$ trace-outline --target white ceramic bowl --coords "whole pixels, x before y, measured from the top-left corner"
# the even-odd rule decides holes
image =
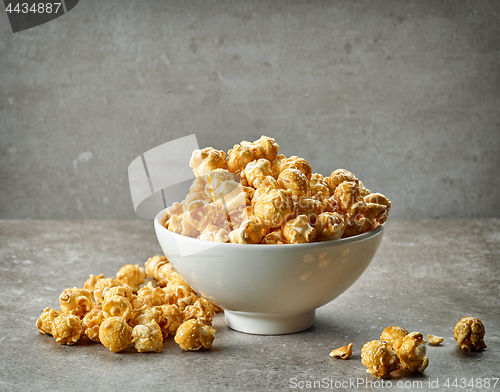
[[[275,245],[246,245],[199,240],[173,233],[164,227],[165,217],[165,209],[155,217],[154,226],[159,243],[165,255],[175,269],[188,284],[202,296],[224,309],[226,323],[230,328],[243,332],[257,334],[284,334],[302,331],[314,325],[315,309],[328,303],[348,289],[360,276],[370,263],[382,239],[384,226],[360,235],[340,240],[305,244]]]

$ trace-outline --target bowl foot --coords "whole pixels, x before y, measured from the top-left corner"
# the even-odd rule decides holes
[[[251,334],[268,335],[288,334],[302,331],[309,328],[314,324],[315,318],[315,310],[302,312],[284,313],[257,313],[234,311],[229,311],[225,310],[225,321],[228,327],[237,331]]]

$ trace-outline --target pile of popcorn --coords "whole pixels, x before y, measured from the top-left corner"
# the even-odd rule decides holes
[[[385,222],[391,207],[390,201],[381,193],[371,193],[355,175],[345,169],[337,169],[328,177],[313,172],[308,160],[295,156],[287,157],[278,153],[279,147],[273,138],[264,136],[253,142],[244,141],[230,149],[228,153],[210,147],[193,151],[190,164],[196,177],[185,199],[167,208],[165,227],[172,232],[203,240],[244,244],[291,244],[335,240],[360,234],[372,230]]]
[[[64,290],[59,297],[61,311],[46,308],[38,319],[36,325],[41,334],[51,334],[59,344],[75,345],[83,334],[95,342],[99,342],[113,352],[121,352],[133,343],[137,352],[161,352],[164,339],[173,334],[176,343],[185,351],[211,348],[216,330],[211,326],[215,313],[223,309],[198,296],[185,281],[178,275],[165,257],[157,255],[149,258],[144,267],[137,265],[128,264],[119,269],[116,278],[106,278],[102,275],[91,275],[81,288],[74,287]],[[150,281],[145,285],[146,276],[156,280],[156,287]]]
[[[363,365],[367,368],[367,372],[378,378],[382,378],[401,368],[414,372],[423,372],[429,364],[429,360],[426,356],[426,342],[420,332],[409,333],[405,328],[398,326],[388,326],[382,333],[379,340],[372,340],[363,346],[361,352],[361,358]],[[486,348],[484,341],[485,328],[480,319],[473,317],[463,317],[455,326],[453,334],[460,348],[465,351],[479,351]],[[349,359],[352,353],[352,342],[348,345],[334,350],[330,353],[330,357],[338,357],[344,359]],[[440,345],[445,338],[429,334],[427,336],[430,345]]]

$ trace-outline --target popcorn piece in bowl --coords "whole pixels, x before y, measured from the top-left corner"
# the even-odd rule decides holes
[[[461,349],[465,351],[479,351],[484,349],[487,347],[484,341],[485,329],[483,323],[478,318],[472,317],[464,317],[455,325],[453,333],[454,337],[458,344]]]
[[[378,378],[384,377],[388,375],[393,371],[399,369],[400,365],[399,359],[396,353],[386,341],[376,340],[372,340],[364,345],[361,352],[361,357],[363,365],[367,368],[367,372]]]
[[[283,225],[283,234],[286,239],[288,243],[292,244],[303,243],[308,243],[313,241],[316,236],[316,229],[311,226],[308,221],[308,217],[305,215],[300,215],[296,218],[288,221]]]
[[[54,319],[58,316],[60,312],[50,308],[48,307],[44,309],[44,310],[40,316],[37,320],[36,325],[38,329],[40,334],[52,334],[52,332],[51,331]]]
[[[196,319],[190,319],[181,324],[177,330],[174,339],[177,344],[179,344],[180,348],[186,351],[196,351],[203,347],[206,349],[211,349],[216,330],[212,327],[207,325],[201,321]]]
[[[260,182],[267,176],[272,176],[271,163],[266,159],[260,159],[248,163],[245,168],[241,173],[241,178],[246,180],[249,187],[257,188]]]
[[[428,365],[429,361],[427,357],[425,357],[426,353],[426,349],[425,342],[421,333],[417,332],[412,332],[405,336],[402,340],[400,345],[396,351],[401,363],[404,368],[414,372],[423,372]]]
[[[248,219],[241,223],[239,228],[234,230],[229,233],[229,241],[233,243],[244,244],[256,244],[260,243],[265,233],[263,226],[258,222],[252,219]]]
[[[200,177],[218,168],[224,169],[226,165],[225,160],[226,155],[224,151],[217,150],[211,147],[208,147],[203,149],[194,151],[190,160],[190,166],[193,170],[194,174],[198,177]]]
[[[264,244],[284,244],[288,242],[283,234],[283,230],[280,228],[281,229],[274,230],[270,232],[262,239],[261,243]]]
[[[310,192],[309,181],[304,173],[294,167],[290,167],[280,172],[277,181],[282,189],[289,190],[291,194],[300,197],[308,197]]]
[[[336,240],[342,238],[345,228],[345,222],[343,216],[336,212],[325,212],[318,215],[317,221],[315,227],[317,234],[317,240],[322,241]]]
[[[229,242],[229,233],[224,229],[212,224],[209,224],[201,233],[199,237],[199,239],[209,241],[219,242],[226,243],[224,242]]]
[[[279,175],[285,170],[293,168],[298,170],[304,174],[308,181],[312,179],[312,169],[309,163],[306,159],[295,156],[290,156],[292,157],[280,159],[279,170]]]
[[[352,351],[353,343],[351,343],[346,346],[341,347],[334,350],[330,352],[329,356],[332,357],[338,357],[342,359],[348,359],[352,356]]]
[[[281,226],[285,222],[292,211],[292,203],[286,191],[282,189],[271,189],[263,194],[254,204],[254,213],[257,219],[263,226],[271,228],[276,228]]]

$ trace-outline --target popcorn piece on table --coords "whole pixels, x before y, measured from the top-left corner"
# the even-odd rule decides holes
[[[40,316],[37,320],[36,325],[38,329],[40,334],[49,334],[53,333],[51,331],[54,319],[58,316],[60,312],[50,308],[48,307],[44,309],[44,310]]]
[[[164,305],[167,301],[166,295],[162,288],[158,287],[153,287],[152,282],[149,282],[138,291],[137,296],[142,298],[146,300],[147,304],[151,307]]]
[[[69,288],[62,292],[59,297],[61,312],[75,315],[81,319],[85,316],[85,314],[91,310],[93,306],[91,295],[89,291],[81,288],[73,287],[74,288]]]
[[[142,266],[138,265],[127,264],[127,265],[122,266],[116,275],[116,280],[123,285],[127,285],[131,288],[133,292],[136,292],[139,288],[145,281],[146,276],[146,272]]]
[[[352,349],[353,343],[351,343],[346,346],[341,347],[334,350],[330,352],[329,356],[334,357],[339,357],[342,359],[348,359],[351,357],[352,353]]]
[[[408,331],[402,327],[398,326],[389,326],[385,328],[380,337],[380,340],[386,341],[396,351],[401,345],[404,338],[408,335]]]
[[[308,243],[313,241],[316,236],[316,230],[309,224],[307,215],[300,215],[296,218],[288,221],[283,225],[283,233],[288,243],[292,244],[301,243]]]
[[[138,325],[143,325],[151,323],[153,321],[160,322],[162,315],[161,306],[150,307],[144,306],[139,309],[135,309],[132,311],[132,315],[128,323],[130,326],[134,327]]]
[[[195,176],[200,177],[205,175],[214,170],[219,168],[223,170],[226,166],[225,158],[226,156],[225,151],[217,150],[211,147],[209,147],[202,149],[193,151],[189,164],[192,169]]]
[[[386,341],[376,340],[372,340],[364,345],[361,352],[361,357],[363,365],[367,368],[367,372],[378,378],[384,377],[388,375],[393,371],[399,369],[400,365],[399,359],[396,353]]]
[[[339,213],[333,212],[325,212],[318,215],[317,221],[315,227],[317,234],[316,238],[320,241],[324,241],[335,240],[342,238],[345,228],[345,222],[343,217]]]
[[[124,318],[118,317],[109,317],[104,320],[101,325],[99,331],[99,338],[101,343],[112,352],[119,352],[125,350],[131,342],[131,337],[132,329]]]
[[[167,258],[163,255],[155,255],[147,260],[145,264],[145,269],[147,277],[155,279],[156,270],[162,265],[168,263],[168,262]]]
[[[427,357],[425,357],[426,351],[425,341],[421,333],[417,332],[411,332],[403,338],[399,347],[396,351],[397,354],[403,367],[413,372],[423,372],[428,365],[429,361]]]
[[[102,309],[101,305],[96,305],[91,311],[86,314],[82,321],[82,330],[85,335],[93,341],[100,342],[99,337],[99,330],[101,325],[105,318]]]
[[[186,285],[179,285],[177,286],[169,283],[163,291],[171,293],[166,295],[170,295],[169,303],[177,305],[182,311],[188,306],[193,304],[197,301],[198,297],[196,295],[190,287]]]
[[[207,349],[211,349],[216,330],[212,327],[207,325],[196,319],[191,319],[181,324],[177,330],[174,339],[177,344],[179,344],[180,348],[186,351],[193,351],[198,350],[203,347]]]
[[[212,303],[201,297],[192,305],[187,306],[184,310],[184,321],[192,319],[197,319],[208,325],[212,325],[213,320],[215,313]]]
[[[91,274],[89,278],[86,281],[83,286],[83,288],[88,290],[90,292],[91,296],[94,296],[94,291],[96,283],[99,279],[103,279],[104,278],[104,274],[97,275],[93,275]]]
[[[453,333],[454,337],[458,344],[461,349],[465,351],[479,351],[484,349],[487,347],[484,341],[485,329],[483,324],[480,319],[473,317],[464,317],[455,325]]]
[[[104,295],[107,290],[113,287],[119,286],[120,284],[113,278],[101,278],[96,281],[93,295],[95,300],[96,304],[101,304],[104,298]]]
[[[125,297],[119,296],[115,296],[105,300],[102,304],[102,308],[103,314],[105,318],[114,317],[121,317],[127,321],[131,318],[133,309],[131,304]]]
[[[111,297],[118,296],[122,297],[126,299],[130,302],[132,302],[134,295],[131,288],[128,286],[116,286],[110,288],[106,290],[103,297],[103,301],[105,301],[111,298]]]
[[[157,322],[154,320],[147,324],[140,324],[134,327],[131,334],[132,338],[135,348],[138,352],[161,352],[163,345],[163,336],[160,327]]]
[[[165,287],[171,279],[172,273],[176,273],[174,269],[171,264],[167,262],[160,265],[156,270],[154,277],[156,280],[157,286],[161,287]]]
[[[51,333],[58,343],[69,345],[73,345],[78,341],[81,336],[82,331],[81,322],[80,318],[75,315],[61,312],[54,320],[52,326]]]
[[[158,308],[161,310],[161,314],[159,324],[163,334],[163,337],[166,338],[169,334],[174,336],[178,328],[183,322],[183,312],[177,305],[173,304],[163,305]]]
[[[428,343],[431,345],[438,345],[444,341],[444,338],[442,337],[440,337],[430,334],[427,335],[428,339]]]

